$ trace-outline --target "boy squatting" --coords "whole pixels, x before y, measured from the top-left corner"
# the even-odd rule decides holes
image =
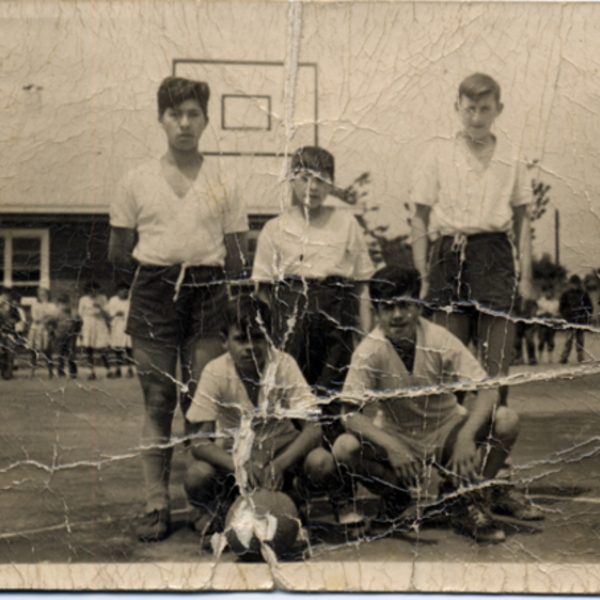
[[[526,520],[542,519],[541,512],[525,496],[509,485],[464,487],[493,479],[503,465],[518,436],[519,418],[513,410],[499,404],[498,389],[476,389],[488,376],[468,349],[446,329],[421,317],[421,277],[416,269],[390,266],[378,271],[370,281],[369,291],[378,319],[378,325],[361,343],[354,353],[342,394],[348,403],[345,420],[347,432],[335,441],[333,452],[336,462],[349,468],[365,486],[381,497],[389,520],[397,519],[411,503],[409,488],[422,471],[427,461],[432,461],[445,476],[450,490],[462,489],[462,493],[450,495],[452,517],[457,529],[481,542],[504,540],[504,531],[490,518],[493,511]],[[407,391],[459,383],[477,395],[470,412],[458,404],[456,395],[450,390],[434,390],[428,395],[410,396]]]
[[[224,339],[227,353],[209,364],[203,373],[187,417],[202,434],[190,449],[185,485],[190,502],[197,508],[195,527],[202,534],[222,528],[224,515],[238,492],[237,485],[285,491],[297,499],[300,487],[323,493],[339,484],[338,468],[342,464],[370,490],[380,496],[379,520],[397,522],[412,502],[409,490],[429,459],[444,473],[452,490],[494,478],[518,436],[518,417],[513,410],[498,405],[498,390],[476,388],[488,376],[462,342],[441,327],[421,318],[420,277],[416,270],[386,267],[372,277],[369,288],[380,323],[355,351],[343,391],[347,432],[340,435],[333,445],[333,456],[322,447],[317,402],[292,357],[271,347],[268,339],[269,307],[249,296],[228,306]],[[503,541],[504,533],[491,518],[492,510],[528,520],[541,518],[540,511],[509,486],[476,486],[451,495],[451,517],[459,530],[481,542]],[[470,413],[459,404],[450,390],[412,397],[406,395],[407,388],[462,384],[478,396]],[[254,438],[251,455],[241,479],[234,462],[235,437],[243,422],[251,420]],[[299,430],[291,419],[300,420]]]
[[[191,524],[204,537],[211,531],[222,530],[227,510],[239,492],[239,483],[248,489],[263,488],[276,491],[282,490],[294,497],[296,485],[300,479],[305,487],[326,492],[336,481],[336,467],[331,454],[321,447],[322,431],[319,422],[320,410],[317,400],[294,359],[288,354],[275,349],[270,341],[270,313],[267,305],[250,295],[244,295],[229,302],[226,309],[222,337],[226,353],[205,366],[186,417],[199,434],[189,450],[184,486],[189,500],[195,508]],[[245,442],[250,450],[249,458],[241,464]],[[244,424],[250,427],[251,433],[242,435]]]

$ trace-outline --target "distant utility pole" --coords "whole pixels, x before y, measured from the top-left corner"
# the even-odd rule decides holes
[[[559,210],[555,208],[555,264],[558,265],[560,264],[560,248],[559,244],[560,236],[560,225]]]

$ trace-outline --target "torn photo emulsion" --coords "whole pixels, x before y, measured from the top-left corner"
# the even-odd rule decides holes
[[[215,1],[199,2],[0,2],[1,59],[0,198],[0,406],[0,587],[15,590],[235,590],[598,593],[600,586],[600,410],[600,116],[600,6],[595,4]]]

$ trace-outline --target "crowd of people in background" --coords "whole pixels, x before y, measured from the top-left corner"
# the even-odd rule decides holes
[[[538,299],[528,299],[521,303],[517,324],[512,364],[517,365],[527,363],[532,366],[542,362],[554,364],[555,337],[558,330],[565,329],[567,333],[564,345],[558,361],[559,364],[567,364],[574,344],[578,363],[586,362],[585,341],[585,331],[591,327],[598,327],[600,323],[598,312],[598,292],[600,288],[600,280],[596,274],[588,274],[583,282],[578,275],[573,274],[562,291],[556,290],[557,286],[548,283],[541,286],[541,292]],[[523,350],[524,345],[526,350],[526,359]]]
[[[114,296],[108,301],[97,282],[88,282],[83,287],[83,293],[75,305],[74,299],[70,294],[60,293],[53,301],[49,290],[42,287],[38,288],[36,297],[29,306],[24,305],[20,294],[8,288],[2,288],[0,295],[0,375],[5,380],[13,379],[16,369],[28,370],[31,377],[39,376],[39,368],[43,368],[51,379],[55,376],[77,378],[80,366],[88,370],[88,380],[97,379],[96,368],[98,358],[107,371],[107,378],[121,378],[125,368],[127,377],[134,377],[134,365],[130,338],[125,333],[125,324],[129,307],[129,288],[123,285],[119,286]]]

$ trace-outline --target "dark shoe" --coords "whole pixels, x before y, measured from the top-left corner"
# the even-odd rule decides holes
[[[116,377],[116,375],[112,372],[108,372],[107,374],[107,378],[110,379],[112,379]]]
[[[453,524],[456,531],[464,535],[471,537],[478,543],[499,543],[505,541],[506,536],[503,529],[496,524],[491,517],[470,494],[459,501],[455,508],[453,519]]]
[[[202,537],[208,536],[214,533],[222,531],[223,527],[222,519],[217,514],[205,509],[194,507],[189,518],[189,527]]]
[[[332,503],[333,510],[336,520],[339,525],[351,527],[357,527],[365,523],[365,516],[363,511],[357,507],[356,503],[349,500],[342,503]]]
[[[93,371],[88,377],[88,380],[92,381],[97,379],[96,375]]]
[[[134,372],[132,368],[129,368],[127,373],[127,377],[129,378],[133,378],[134,376]]]
[[[120,368],[116,369],[115,378],[120,378],[122,377],[122,373]]]
[[[143,542],[157,542],[162,541],[170,535],[171,531],[171,526],[170,513],[168,509],[155,510],[143,516],[138,525],[137,530],[138,539]]]
[[[411,505],[412,499],[410,493],[406,490],[402,490],[398,489],[391,494],[381,497],[379,503],[377,516],[373,519],[374,524],[382,524],[384,525],[397,524],[405,520],[405,514]]]
[[[537,520],[543,520],[544,516],[541,509],[537,506],[523,493],[511,486],[498,486],[493,489],[492,498],[492,511],[498,514],[513,517],[517,519],[530,521]]]

